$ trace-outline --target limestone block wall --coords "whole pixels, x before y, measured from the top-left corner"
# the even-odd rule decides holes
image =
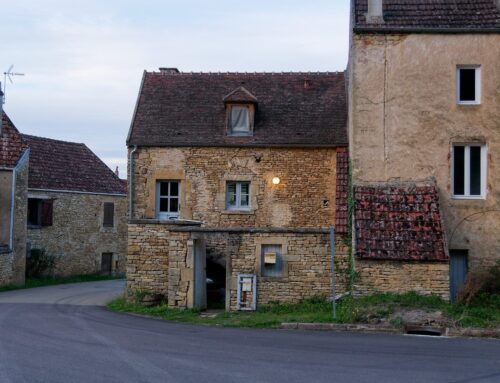
[[[161,294],[167,299],[170,306],[184,308],[192,304],[193,288],[193,239],[204,238],[207,254],[226,264],[226,309],[236,310],[237,290],[237,276],[241,273],[257,274],[257,304],[265,304],[273,301],[286,302],[297,302],[305,298],[315,296],[331,296],[331,276],[329,234],[320,231],[305,233],[289,230],[278,232],[263,229],[256,232],[205,229],[201,228],[182,228],[174,224],[162,223],[130,223],[129,228],[129,247],[127,271],[127,291],[130,298],[139,293]],[[261,276],[260,250],[262,244],[281,244],[285,262],[283,277],[265,277]],[[345,290],[347,275],[345,274],[347,249],[342,238],[338,237],[336,243],[338,293]]]
[[[156,217],[155,206],[156,180],[179,180],[181,184],[181,207],[180,218],[199,220],[209,227],[328,227],[331,222],[335,222],[336,154],[335,148],[316,149],[286,148],[217,148],[138,148],[134,155],[134,178],[133,203],[134,207],[132,219],[152,219]],[[225,202],[226,181],[250,181],[250,211],[244,212],[226,211]],[[281,181],[279,185],[272,185],[272,177],[279,177]]]
[[[113,271],[117,273],[124,273],[126,266],[127,238],[127,198],[123,196],[88,194],[60,192],[30,191],[29,197],[36,198],[53,199],[53,226],[28,227],[28,244],[31,249],[43,249],[49,254],[56,256],[56,262],[55,275],[65,276],[100,272],[102,253],[113,253]],[[103,227],[103,202],[114,202],[114,227]]]
[[[349,73],[349,115],[350,151],[353,167],[353,179],[355,183],[376,182],[435,180],[439,189],[445,230],[450,249],[469,249],[469,268],[487,267],[500,258],[500,237],[497,232],[500,222],[500,179],[497,175],[499,171],[500,135],[500,64],[500,49],[491,49],[500,45],[500,34],[431,34],[385,35],[355,34],[351,42]],[[488,153],[487,182],[487,194],[485,199],[477,200],[454,199],[451,194],[452,145],[456,143],[480,143],[486,145]],[[481,105],[456,105],[456,73],[457,65],[481,65]]]
[[[356,292],[363,294],[385,293],[389,292],[394,293],[404,293],[413,291],[424,295],[435,294],[440,296],[447,301],[449,300],[449,266],[447,262],[408,262],[380,260],[358,260],[356,263],[356,269],[358,276],[356,287]]]
[[[9,194],[7,197],[4,193],[0,200],[4,202],[9,201],[9,205],[2,205],[0,212],[8,217],[8,221],[3,222],[9,227],[4,227],[6,235],[3,241],[0,245],[5,245],[0,248],[0,286],[12,284],[23,284],[25,280],[26,242],[26,230],[27,196],[28,172],[29,160],[25,159],[13,176],[13,171],[3,172],[3,176],[9,175],[9,188],[0,187],[0,192]],[[11,249],[8,248],[10,233],[10,225],[11,209],[12,182],[15,182],[13,240]]]

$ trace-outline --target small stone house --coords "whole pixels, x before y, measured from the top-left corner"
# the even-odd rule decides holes
[[[340,263],[346,259],[347,131],[346,81],[343,73],[182,73],[175,69],[160,69],[160,72],[145,72],[128,138],[130,218],[128,229],[127,288],[130,296],[153,295],[167,300],[170,307],[224,307],[228,310],[247,309],[272,301],[293,302],[312,296],[331,296],[330,238],[329,227],[336,226],[335,249]],[[338,272],[339,290],[343,289],[345,277]]]
[[[29,150],[22,136],[5,113],[1,109],[3,95],[0,90],[0,286],[15,284],[23,284],[25,279],[26,234],[26,220],[28,185]]]
[[[97,157],[85,144],[68,142],[22,134],[22,138],[30,150],[29,174],[27,196],[27,236],[28,250],[38,249],[44,250],[47,255],[54,256],[56,260],[54,274],[60,276],[97,273],[125,273],[125,261],[127,227],[126,218],[127,210],[126,183],[122,180]]]
[[[356,207],[354,219],[356,232],[355,244],[356,254],[367,266],[359,276],[369,273],[387,279],[386,289],[399,290],[413,289],[423,292],[436,292],[447,297],[449,285],[452,300],[464,281],[468,269],[477,269],[490,266],[499,260],[500,184],[498,154],[500,150],[500,2],[496,0],[405,0],[353,0],[352,5],[352,27],[349,63],[349,136]]]

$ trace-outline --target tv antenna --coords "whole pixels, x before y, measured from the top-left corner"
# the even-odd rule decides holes
[[[14,66],[13,64],[12,64],[7,71],[3,73],[4,75],[4,84],[3,91],[4,95],[3,98],[2,103],[5,103],[7,81],[7,79],[9,80],[12,85],[13,83],[12,77],[15,76],[24,76],[24,73],[17,73],[12,71]]]

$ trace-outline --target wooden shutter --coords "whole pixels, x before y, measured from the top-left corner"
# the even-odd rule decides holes
[[[114,203],[106,202],[104,204],[104,211],[103,226],[106,227],[113,227],[114,225]]]
[[[49,199],[45,199],[41,201],[41,226],[52,226],[53,224],[53,200]]]

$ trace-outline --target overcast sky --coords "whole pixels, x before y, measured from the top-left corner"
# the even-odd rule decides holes
[[[15,72],[23,72],[26,76],[13,78],[14,84],[7,83],[5,110],[21,132],[52,138],[85,143],[113,169],[119,165],[122,178],[126,172],[126,139],[143,71],[156,70],[160,67],[176,67],[183,71],[267,71],[340,71],[346,68],[348,46],[349,0],[256,0],[252,1],[152,0],[18,0],[14,1],[0,0],[2,16],[0,26],[0,69],[3,73],[13,63]]]

